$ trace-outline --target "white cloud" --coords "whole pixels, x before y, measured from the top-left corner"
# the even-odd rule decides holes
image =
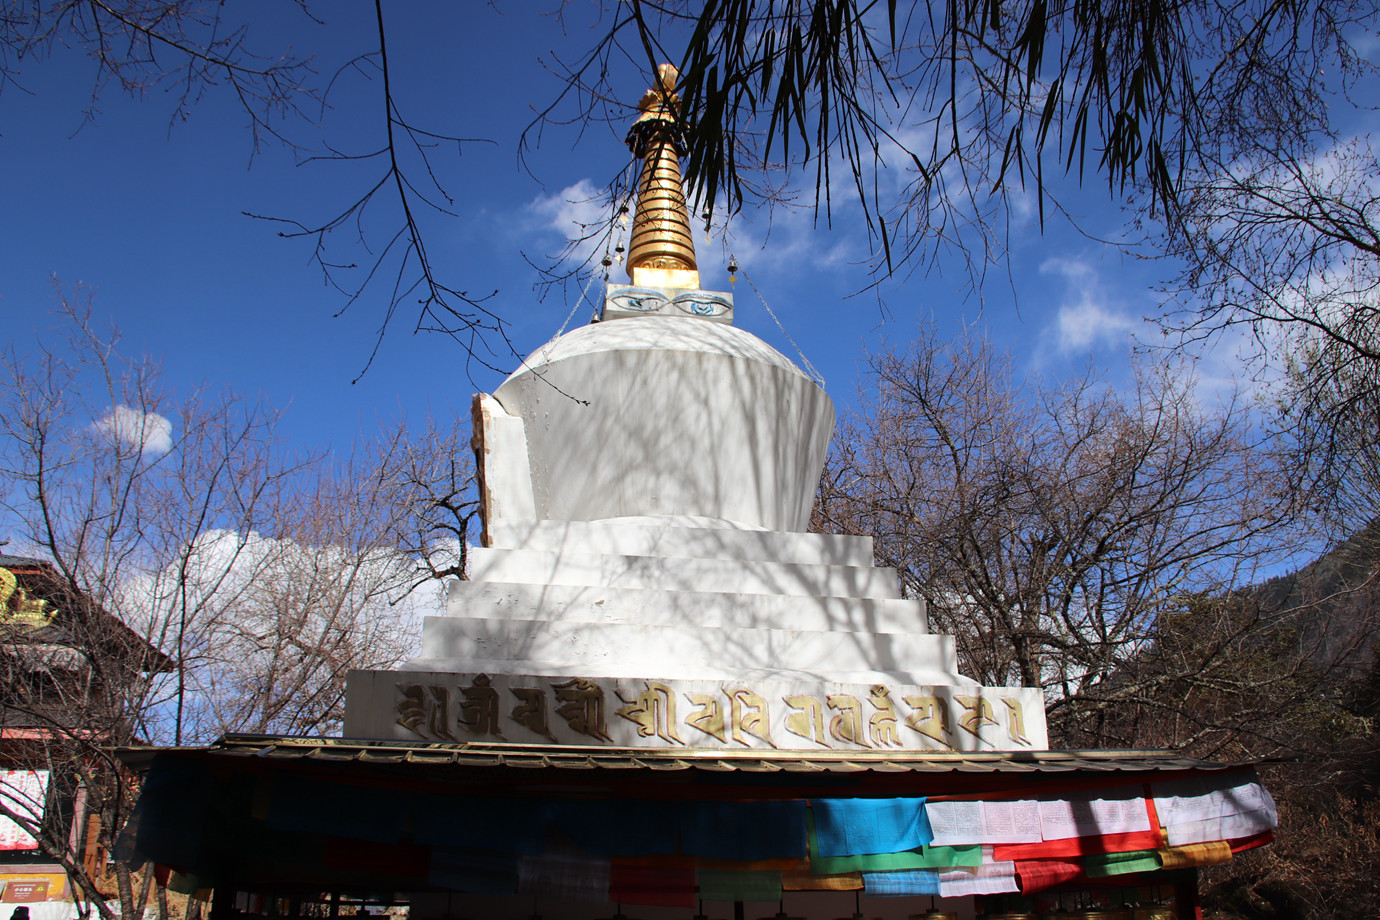
[[[1048,258],[1040,266],[1040,274],[1049,277],[1062,288],[1053,299],[1058,306],[1042,333],[1036,361],[1056,353],[1063,357],[1092,355],[1107,368],[1125,363],[1107,364],[1108,352],[1125,354],[1130,348],[1143,352],[1175,374],[1200,407],[1211,412],[1244,399],[1255,405],[1269,398],[1280,377],[1280,367],[1269,356],[1284,352],[1280,345],[1259,342],[1248,329],[1234,327],[1204,338],[1169,336],[1127,305],[1141,302],[1153,311],[1152,293],[1113,272],[1102,272],[1096,259],[1075,255]]]
[[[167,418],[155,412],[144,412],[121,404],[92,425],[98,432],[126,446],[139,447],[144,454],[162,455],[168,453],[172,446],[171,436],[172,424]]]
[[[1060,350],[1066,352],[1089,348],[1099,344],[1120,344],[1130,332],[1134,324],[1126,317],[1089,298],[1085,298],[1075,303],[1061,306],[1058,313],[1057,328]]]
[[[1052,331],[1058,351],[1063,354],[1088,350],[1101,346],[1119,347],[1127,343],[1133,331],[1141,324],[1125,313],[1106,292],[1094,267],[1084,260],[1055,257],[1047,260],[1040,266],[1040,274],[1062,276],[1067,287],[1066,296],[1058,308]]]
[[[770,210],[758,209],[750,213],[742,211],[729,222],[724,247],[735,255],[744,271],[757,274],[759,279],[776,272],[796,275],[804,265],[816,270],[831,270],[865,263],[868,251],[857,243],[864,237],[850,215],[836,212],[832,230],[807,207],[778,207]],[[705,247],[708,251],[700,257],[701,274],[717,271],[714,264],[723,260],[715,248]],[[704,243],[701,236],[696,245]]]
[[[1251,330],[1240,327],[1230,327],[1202,340],[1169,339],[1164,343],[1175,350],[1186,368],[1191,368],[1196,383],[1194,393],[1198,403],[1206,408],[1213,408],[1244,397],[1257,405],[1267,405],[1276,398],[1284,378],[1284,367],[1280,359],[1291,349],[1286,339],[1263,329],[1260,338]]]
[[[581,264],[593,258],[603,245],[612,214],[608,192],[586,178],[566,187],[553,195],[536,197],[526,207],[533,229],[555,231],[565,243],[567,249],[562,256],[573,264]]]
[[[300,699],[329,698],[329,684],[347,668],[392,668],[420,652],[422,621],[445,610],[445,586],[438,581],[407,590],[425,577],[416,559],[381,546],[372,548],[214,529],[199,533],[190,544],[168,548],[168,553],[125,571],[112,599],[115,613],[167,652],[177,651],[185,669],[184,729],[188,738],[205,739],[246,725],[262,713],[247,702],[272,700],[276,685],[266,676],[275,674],[284,684],[301,680]],[[173,730],[173,674],[162,675],[154,688],[155,702],[144,717],[155,739],[170,740]],[[329,720],[311,727],[326,732],[340,728]],[[275,722],[279,729],[302,730],[301,723]],[[186,632],[178,642],[185,616]],[[303,705],[309,719],[315,711]]]

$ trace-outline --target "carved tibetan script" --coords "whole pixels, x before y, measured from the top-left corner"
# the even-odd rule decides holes
[[[406,737],[448,742],[478,740],[605,744],[633,747],[815,750],[997,750],[1041,747],[1046,742],[1039,692],[1011,688],[862,686],[849,693],[849,686],[829,685],[829,691],[799,692],[800,684],[559,678],[418,674],[409,682],[397,683],[392,719]]]

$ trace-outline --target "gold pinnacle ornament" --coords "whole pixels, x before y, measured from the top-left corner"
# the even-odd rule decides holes
[[[634,286],[699,289],[700,283],[679,164],[680,149],[676,122],[679,97],[673,92],[679,75],[674,65],[664,64],[658,68],[657,86],[647,91],[639,104],[640,115],[628,131],[627,142],[635,157],[642,160],[627,269]]]

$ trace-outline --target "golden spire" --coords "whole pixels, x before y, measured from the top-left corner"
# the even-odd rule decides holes
[[[674,66],[665,63],[658,68],[657,86],[647,91],[639,104],[640,115],[628,131],[627,142],[635,157],[643,160],[638,183],[638,196],[627,262],[629,277],[636,286],[699,289],[700,283],[679,164],[679,147],[676,136],[676,121],[679,98],[673,93],[679,74]]]

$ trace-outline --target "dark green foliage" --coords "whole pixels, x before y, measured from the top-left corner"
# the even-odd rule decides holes
[[[1308,135],[1327,126],[1327,99],[1367,66],[1349,43],[1375,28],[1376,4],[1366,2],[1164,2],[1160,0],[952,0],[928,5],[862,0],[709,0],[702,4],[627,0],[600,47],[571,72],[572,82],[599,98],[620,29],[632,26],[638,38],[621,51],[648,64],[680,58],[687,184],[706,213],[721,205],[735,211],[750,194],[773,194],[755,187],[747,175],[757,168],[811,171],[817,208],[828,218],[838,168],[847,172],[874,237],[877,267],[889,273],[902,263],[974,229],[986,233],[1009,186],[1034,188],[1043,219],[1048,174],[1097,175],[1114,195],[1136,187],[1152,210],[1177,211],[1182,178],[1203,162],[1230,162],[1234,152],[1259,144],[1295,151]]]
[[[1236,759],[1274,758],[1263,777],[1279,805],[1280,825],[1274,845],[1205,871],[1205,903],[1210,917],[1262,920],[1347,918],[1380,914],[1380,757],[1376,718],[1380,713],[1380,664],[1373,653],[1380,613],[1371,584],[1380,568],[1369,528],[1302,569],[1230,598],[1195,598],[1166,622],[1145,663],[1178,657],[1195,657],[1204,664],[1196,687],[1168,684],[1162,694],[1165,708],[1236,728],[1231,744],[1215,752]],[[1163,743],[1178,744],[1185,723],[1164,724]]]

